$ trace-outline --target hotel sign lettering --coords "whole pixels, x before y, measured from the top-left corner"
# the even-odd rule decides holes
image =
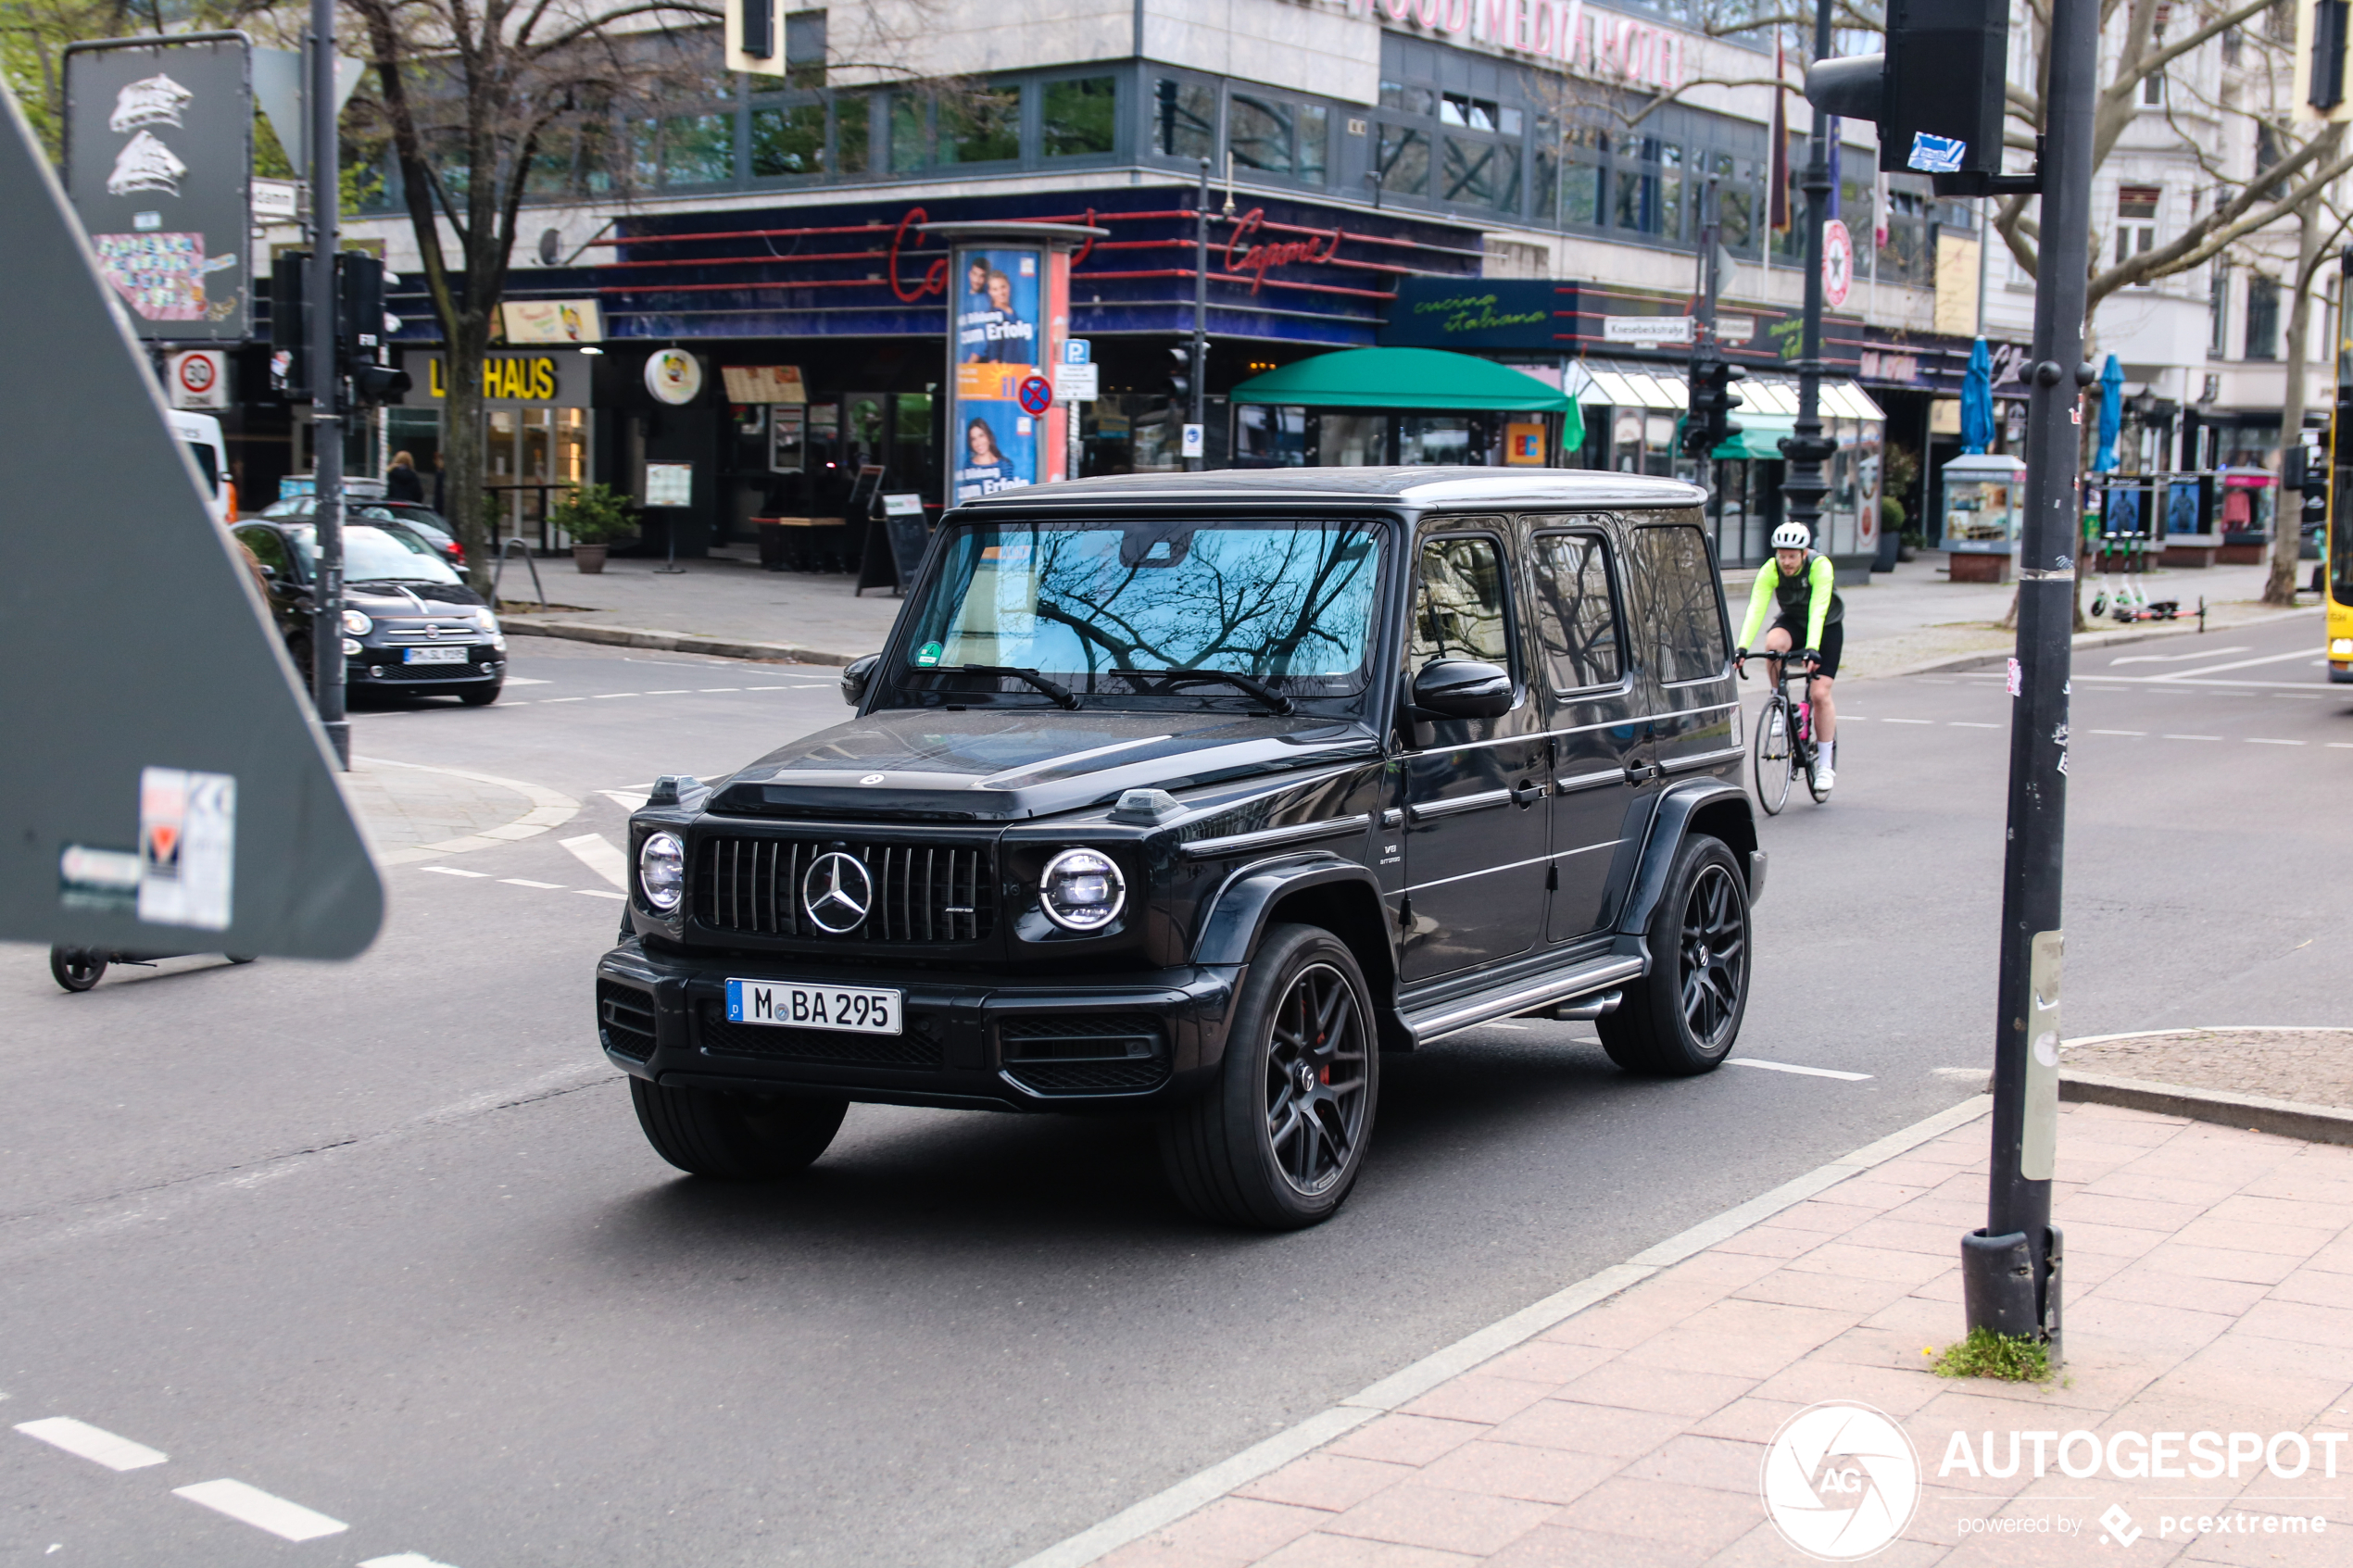
[[[1692,74],[1690,55],[1702,40],[1671,28],[1574,0],[1346,0],[1348,11],[1390,28],[1424,32],[1559,66],[1573,74],[1670,92],[1687,84]]]

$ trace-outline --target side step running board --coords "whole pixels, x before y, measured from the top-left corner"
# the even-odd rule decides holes
[[[1404,1022],[1417,1044],[1425,1044],[1448,1035],[1501,1018],[1509,1017],[1617,986],[1642,974],[1647,967],[1642,958],[1615,955],[1596,960],[1562,973],[1453,999],[1404,1013]]]

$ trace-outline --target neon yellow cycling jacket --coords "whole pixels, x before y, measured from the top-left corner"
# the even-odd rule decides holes
[[[1804,574],[1806,611],[1806,633],[1803,648],[1818,649],[1835,601],[1835,569],[1826,556],[1812,553]],[[1739,646],[1754,648],[1776,599],[1781,596],[1783,583],[1777,558],[1768,557],[1757,572]],[[1794,583],[1788,598],[1796,599]]]

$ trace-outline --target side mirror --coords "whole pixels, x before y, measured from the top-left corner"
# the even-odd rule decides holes
[[[1514,700],[1514,686],[1509,671],[1487,662],[1463,659],[1439,659],[1424,666],[1414,677],[1411,700],[1415,708],[1425,716],[1442,719],[1494,718],[1509,712]]]
[[[880,654],[872,654],[856,659],[844,668],[838,680],[844,702],[854,708],[861,704],[881,659]]]
[[[272,566],[265,563],[258,563],[258,570],[261,577],[266,580],[275,581],[278,575],[276,569]]]

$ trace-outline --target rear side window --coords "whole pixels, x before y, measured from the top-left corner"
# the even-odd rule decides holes
[[[1615,684],[1620,677],[1622,663],[1616,600],[1610,577],[1605,541],[1598,534],[1554,533],[1535,535],[1531,566],[1535,628],[1553,689],[1565,692]]]
[[[1505,575],[1497,541],[1482,536],[1445,536],[1424,541],[1414,616],[1411,661],[1415,669],[1433,660],[1451,658],[1483,661],[1513,669],[1507,616]]]
[[[1728,660],[1714,567],[1703,534],[1696,527],[1671,525],[1638,527],[1630,536],[1630,571],[1642,613],[1635,635],[1638,648],[1664,684],[1700,680],[1720,675]]]
[[[208,494],[216,496],[220,494],[220,478],[216,451],[210,445],[197,442],[184,442],[185,445],[204,480]]]

